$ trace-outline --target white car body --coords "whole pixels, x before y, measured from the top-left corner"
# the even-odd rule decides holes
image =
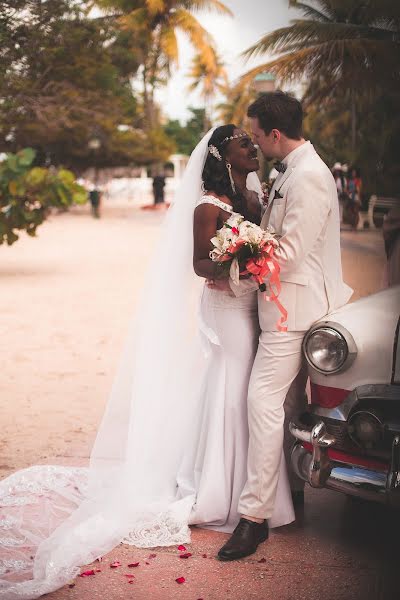
[[[326,487],[388,504],[400,508],[400,354],[399,337],[400,285],[377,293],[340,308],[312,326],[304,338],[303,350],[308,363],[311,388],[311,399],[310,410],[303,418],[302,423],[291,423],[290,427],[296,441],[292,454],[292,466],[298,475],[315,487]]]

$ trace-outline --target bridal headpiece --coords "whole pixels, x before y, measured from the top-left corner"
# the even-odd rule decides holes
[[[226,137],[222,140],[221,144],[231,140],[240,138],[245,137],[249,137],[247,133],[238,133],[240,134],[235,134],[231,136]]]
[[[218,149],[215,145],[210,145],[209,148],[209,153],[213,155],[219,161],[223,160],[222,159],[221,155]]]

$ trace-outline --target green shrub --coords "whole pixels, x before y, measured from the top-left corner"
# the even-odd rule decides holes
[[[63,169],[32,167],[36,152],[30,148],[26,148],[15,154],[8,153],[5,159],[0,164],[0,244],[6,243],[10,245],[17,241],[19,236],[15,231],[24,230],[31,236],[35,236],[37,227],[45,220],[51,207],[66,208],[74,204],[84,204],[87,200],[87,192],[83,187],[76,183],[74,175],[71,171]]]

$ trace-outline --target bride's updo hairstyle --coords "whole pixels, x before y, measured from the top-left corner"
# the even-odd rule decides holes
[[[208,142],[208,147],[215,147],[219,152],[221,159],[209,152],[206,159],[202,175],[203,184],[205,192],[213,191],[217,194],[222,196],[225,195],[232,201],[234,212],[242,212],[243,201],[242,194],[233,192],[225,159],[226,150],[230,142],[229,140],[224,142],[225,138],[232,137],[237,126],[233,124],[229,124],[216,128]]]

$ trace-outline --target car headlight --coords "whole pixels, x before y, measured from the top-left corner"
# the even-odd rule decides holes
[[[335,373],[346,370],[353,362],[357,354],[357,350],[355,342],[351,335],[344,327],[339,324],[331,322],[320,322],[309,330],[304,339],[303,344],[303,350],[308,363],[316,370],[326,375]]]

